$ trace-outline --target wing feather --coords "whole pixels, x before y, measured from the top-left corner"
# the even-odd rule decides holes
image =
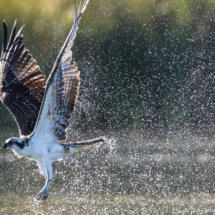
[[[6,51],[7,41],[8,35],[7,26],[5,22],[3,22],[3,38],[2,49],[2,53]]]
[[[11,47],[15,37],[16,33],[16,21],[17,23],[16,19],[12,28],[10,37],[7,48],[8,49]],[[4,23],[5,25],[7,24],[5,23]]]
[[[78,95],[80,79],[79,74],[80,74],[75,63],[72,59],[72,53],[71,49],[78,29],[78,25],[81,17],[89,1],[90,0],[86,0],[81,6],[79,11],[75,19],[74,24],[60,52],[54,65],[51,73],[48,80],[45,95],[40,113],[34,133],[35,136],[40,135],[41,131],[50,136],[50,130],[54,135],[54,136],[57,141],[61,141],[66,139],[66,130],[69,125],[69,119],[71,118],[71,114],[74,110]]]
[[[19,31],[16,36],[16,20],[13,26],[8,44],[7,43],[7,26],[5,21],[3,21],[4,34],[1,57],[0,62],[0,98],[3,103],[10,111],[13,115],[17,123],[19,129],[20,135],[28,135],[32,133],[37,120],[38,115],[44,95],[46,84],[45,79],[39,67],[36,63],[32,56],[26,48],[23,42],[23,37],[21,32],[22,28]]]

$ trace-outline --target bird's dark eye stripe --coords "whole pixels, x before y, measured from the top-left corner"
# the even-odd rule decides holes
[[[14,141],[11,141],[11,144],[14,144]]]

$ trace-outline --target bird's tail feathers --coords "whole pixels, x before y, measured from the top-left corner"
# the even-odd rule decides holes
[[[102,137],[94,139],[90,140],[87,140],[82,142],[72,143],[63,144],[64,148],[66,152],[72,152],[72,149],[83,149],[92,148],[97,146],[101,144],[106,142],[106,138]]]

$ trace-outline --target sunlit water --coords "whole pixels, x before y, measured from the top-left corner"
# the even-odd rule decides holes
[[[49,189],[50,193],[50,197],[44,202],[39,202],[34,199],[36,195],[44,185],[44,177],[39,172],[36,162],[30,161],[25,158],[19,159],[9,150],[0,150],[1,169],[0,167],[0,214],[36,214],[47,213],[51,214],[55,213],[59,214],[192,214],[215,214],[215,199],[214,190],[215,180],[214,153],[215,149],[213,137],[207,137],[199,132],[198,136],[191,132],[187,131],[182,134],[175,132],[166,132],[154,134],[145,132],[141,129],[135,129],[123,129],[120,131],[110,131],[107,133],[100,131],[101,134],[106,136],[110,141],[106,144],[94,149],[89,149],[75,154],[71,154],[62,161],[53,163],[54,175],[52,184]],[[94,132],[79,133],[73,136],[77,139],[84,139],[98,136],[98,130]],[[12,135],[10,131],[5,131],[1,136],[1,143],[5,139]],[[13,135],[17,135],[15,131]]]

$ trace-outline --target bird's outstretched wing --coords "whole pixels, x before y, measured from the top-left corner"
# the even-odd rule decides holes
[[[3,27],[4,31],[3,36],[2,51],[0,61],[0,99],[3,103],[10,111],[13,115],[17,123],[20,135],[28,135],[33,132],[41,105],[44,95],[46,84],[46,82],[40,68],[35,61],[32,56],[26,48],[23,42],[22,27],[19,31],[16,36],[16,20],[14,23],[10,37],[9,41],[7,42],[8,36],[7,25],[5,21],[3,21]]]
[[[78,25],[81,17],[89,1],[90,0],[86,0],[80,7],[75,19],[74,24],[59,54],[55,63],[52,71],[48,79],[47,84],[45,95],[38,119],[37,124],[33,135],[37,136],[42,134],[46,135],[50,135],[50,132],[54,134],[54,136],[57,141],[61,141],[66,139],[66,130],[69,125],[69,121],[71,114],[74,110],[78,94],[79,88],[79,72],[74,61],[72,61],[72,53],[71,49],[78,29]]]

